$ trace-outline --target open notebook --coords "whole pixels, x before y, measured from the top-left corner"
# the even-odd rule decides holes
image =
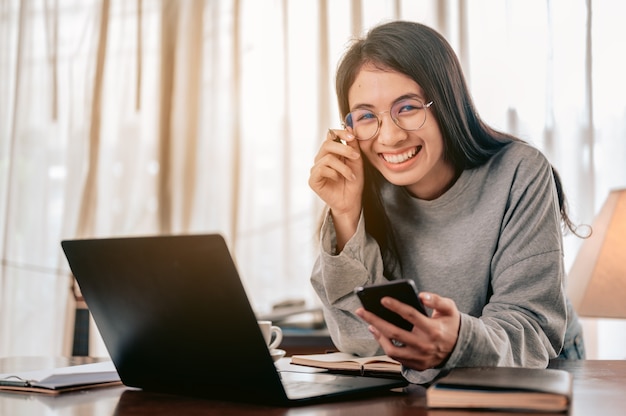
[[[39,393],[52,395],[79,390],[121,385],[120,378],[111,361],[104,361],[95,363],[40,370],[12,372],[0,374],[0,391],[32,393]]]
[[[150,390],[220,399],[287,404],[350,394],[387,390],[405,385],[406,381],[380,378],[313,373],[279,372],[265,343],[233,260],[224,239],[218,234],[77,240],[62,241],[62,247],[113,362],[124,385]]]

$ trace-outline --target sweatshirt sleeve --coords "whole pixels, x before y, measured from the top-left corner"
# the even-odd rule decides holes
[[[339,350],[365,356],[383,354],[382,350],[367,328],[367,324],[353,313],[361,304],[354,292],[355,287],[384,282],[383,271],[383,265],[378,244],[365,231],[362,213],[358,225],[357,232],[347,243],[341,253],[335,254],[335,247],[336,237],[331,215],[327,212],[320,234],[320,254],[315,263],[311,278],[312,285],[323,305],[324,316],[332,339],[335,345]]]

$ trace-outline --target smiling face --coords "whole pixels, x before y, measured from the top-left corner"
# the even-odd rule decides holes
[[[421,88],[413,79],[399,72],[383,70],[367,64],[361,68],[348,92],[348,99],[351,111],[361,108],[366,108],[375,113],[379,113],[382,121],[378,134],[370,140],[359,141],[360,149],[370,162],[390,183],[405,187],[414,196],[421,199],[432,200],[443,194],[453,183],[456,177],[454,167],[443,159],[444,145],[443,138],[437,122],[430,109],[426,109],[426,121],[420,129],[415,131],[406,131],[397,126],[391,119],[388,111],[393,105],[409,96],[414,96],[426,104],[427,100]]]

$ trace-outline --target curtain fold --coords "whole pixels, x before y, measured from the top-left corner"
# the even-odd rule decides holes
[[[593,65],[593,13],[592,0],[586,0],[585,45],[585,68],[584,70],[585,78],[583,83],[585,90],[584,98],[585,118],[582,134],[583,147],[589,151],[585,156],[588,160],[583,164],[584,168],[581,171],[581,188],[584,189],[592,195],[596,195],[595,182],[595,158],[594,154],[595,142],[594,115],[594,88]],[[593,199],[589,199],[592,203],[585,206],[583,211],[586,218],[592,218],[599,208],[593,201]]]
[[[232,244],[236,245],[239,231],[239,225],[237,219],[239,213],[240,201],[240,186],[241,180],[240,176],[242,147],[241,142],[241,124],[239,101],[241,98],[241,54],[242,50],[241,39],[240,18],[241,14],[240,9],[242,3],[238,0],[233,0],[233,6],[232,33],[231,31],[233,53],[232,54],[232,77],[231,84],[233,99],[231,103],[231,115],[232,143],[233,151],[229,156],[231,164],[230,175],[231,177],[230,204],[232,211],[231,220],[229,225]]]
[[[136,111],[140,111],[141,109],[142,76],[143,60],[143,41],[142,30],[143,24],[142,13],[143,7],[142,0],[137,0],[136,6],[137,8],[137,19],[136,42],[137,42],[136,53],[137,66],[136,71],[137,76],[136,79],[136,99],[135,97],[136,102],[135,107]]]
[[[196,182],[198,146],[200,103],[200,89],[203,67],[202,53],[203,47],[203,4],[197,1],[191,3],[186,10],[185,23],[185,52],[184,56],[177,59],[187,63],[184,73],[184,80],[181,81],[183,92],[179,101],[186,105],[176,105],[177,110],[186,107],[186,111],[177,111],[177,120],[180,126],[177,130],[183,131],[182,140],[178,148],[183,147],[182,163],[177,163],[181,168],[180,182],[182,186],[182,197],[174,199],[180,201],[181,206],[176,217],[180,218],[179,232],[187,232],[191,230],[194,211],[194,205],[197,186]]]
[[[24,43],[25,33],[30,24],[27,19],[27,13],[29,1],[20,2],[15,25],[17,34],[14,48],[6,47],[5,51],[15,52],[13,72],[11,70],[12,56],[7,56],[3,69],[15,77],[13,83],[7,85],[6,90],[11,101],[6,106],[9,110],[5,112],[6,127],[4,132],[7,136],[2,146],[4,154],[8,154],[9,158],[3,158],[5,180],[3,184],[3,195],[7,195],[3,200],[3,219],[0,227],[2,231],[2,268],[6,266],[8,261],[9,239],[9,224],[13,213],[10,202],[14,189],[14,169],[17,158],[17,151],[16,144],[19,112],[14,109],[20,106],[21,68],[24,62],[23,56],[25,47]],[[6,39],[10,39],[10,33],[2,33]],[[4,11],[9,14],[9,9]],[[9,43],[5,40],[4,43]]]
[[[98,198],[98,183],[100,156],[102,112],[102,97],[104,85],[104,75],[108,36],[109,20],[110,0],[103,0],[100,15],[98,44],[97,48],[93,86],[93,93],[91,105],[89,132],[88,138],[87,173],[83,187],[81,204],[79,210],[76,234],[80,238],[94,235]]]
[[[169,235],[172,231],[172,216],[173,212],[172,201],[173,190],[172,175],[172,152],[173,148],[172,141],[173,134],[172,127],[172,118],[174,106],[174,93],[176,74],[176,59],[177,55],[180,6],[180,2],[163,2],[162,6],[161,19],[160,81],[159,85],[160,97],[159,129],[158,194],[159,231]]]
[[[14,110],[20,99],[20,64],[23,63],[24,41],[27,22],[27,11],[28,1],[24,1],[19,4],[18,14],[10,15],[15,18],[11,25],[0,26],[3,30],[2,37],[3,49],[6,54],[3,60],[2,69],[14,77],[13,82],[6,85],[4,89],[9,100],[2,115],[6,123],[3,132],[5,136],[2,141],[2,149],[4,154],[10,156],[2,158],[3,177],[1,193],[2,197],[2,221],[0,228],[2,232],[1,249],[2,256],[0,264],[0,316],[10,316],[16,306],[6,294],[11,293],[12,287],[9,281],[4,276],[13,266],[9,264],[10,230],[8,225],[12,219],[13,211],[11,201],[15,186],[14,181],[14,172],[17,156],[16,144],[17,138],[18,112]],[[7,350],[12,346],[14,322],[10,321],[0,323],[0,349]],[[9,47],[10,32],[9,28],[17,27],[16,33],[15,48]],[[3,12],[9,15],[10,11],[7,4],[3,4]],[[14,56],[5,52],[15,52]]]
[[[51,116],[52,120],[56,120],[58,116],[58,33],[58,1],[54,0],[51,8],[47,0],[44,2],[45,8],[45,24],[48,42],[47,44],[48,58],[50,67],[51,77],[50,81],[52,90],[51,105]]]
[[[280,144],[284,151],[279,163],[288,171],[293,170],[292,158],[289,156],[294,152],[294,147],[290,139],[292,128],[292,103],[288,87],[292,81],[289,63],[291,59],[290,48],[290,40],[288,36],[289,30],[289,4],[288,0],[282,0],[281,5],[281,48],[284,52],[284,57],[281,70],[285,81],[285,86],[282,90],[282,104],[284,109],[285,116],[280,119],[282,128],[279,130],[281,138]],[[280,263],[282,272],[286,275],[292,275],[297,272],[291,265],[290,259],[297,256],[297,248],[293,245],[287,243],[284,247],[284,257]],[[289,195],[291,190],[294,186],[292,175],[282,175],[280,187],[282,195]],[[281,239],[284,241],[290,241],[290,235],[296,231],[291,223],[287,223],[285,227],[283,227]],[[293,209],[293,204],[291,198],[283,198],[281,202],[281,208],[283,212],[290,213]]]

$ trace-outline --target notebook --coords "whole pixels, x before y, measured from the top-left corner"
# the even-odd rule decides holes
[[[146,390],[210,398],[286,405],[341,396],[390,390],[408,384],[404,380],[319,373],[303,373],[278,370],[265,343],[235,264],[223,237],[217,234],[63,240],[61,245],[110,356],[124,385]]]

